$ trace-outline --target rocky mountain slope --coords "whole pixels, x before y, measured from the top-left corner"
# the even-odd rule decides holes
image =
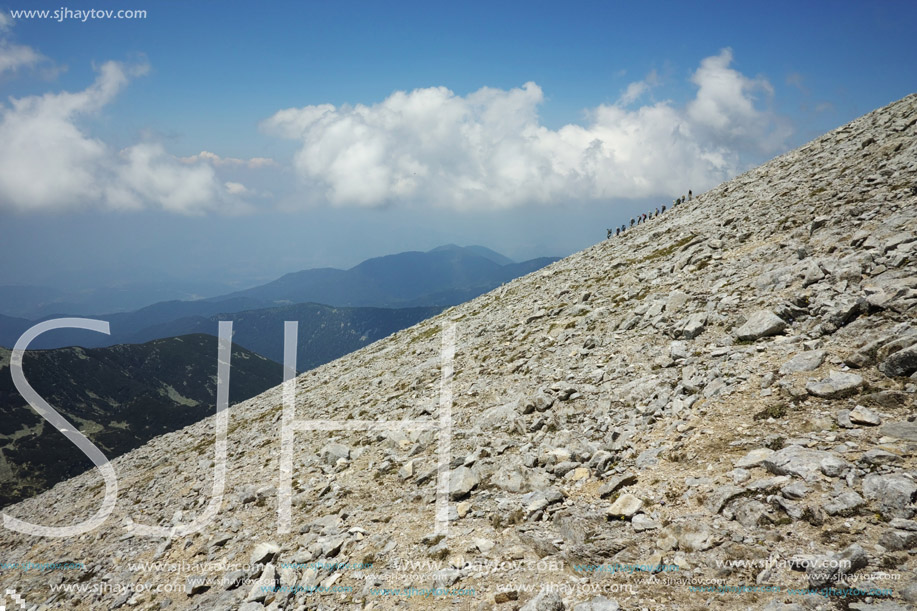
[[[912,95],[758,167],[642,225],[296,378],[297,420],[321,420],[295,430],[292,465],[282,462],[283,398],[280,386],[230,410],[227,489],[215,519],[195,534],[162,539],[139,534],[136,524],[181,528],[204,516],[214,481],[214,417],[157,439],[113,462],[119,479],[118,504],[102,526],[84,535],[52,540],[3,529],[0,542],[9,563],[81,563],[80,567],[3,571],[0,582],[38,609],[519,609],[907,609],[917,602],[915,501],[917,358],[917,95]],[[13,517],[59,527],[89,518],[102,503],[104,483],[96,470],[6,510]],[[290,473],[293,494],[288,534],[281,528],[284,473]],[[436,503],[439,474],[446,475],[448,504]],[[328,430],[350,419],[350,430]]]

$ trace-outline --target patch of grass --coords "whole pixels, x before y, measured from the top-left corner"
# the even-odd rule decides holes
[[[683,247],[695,239],[697,235],[691,234],[673,243],[666,247],[657,250],[643,258],[638,262],[646,262],[668,256],[677,250]]]
[[[410,345],[415,343],[421,341],[431,338],[440,332],[440,328],[437,326],[432,326],[422,331],[417,332],[410,340],[408,343]]]
[[[782,404],[768,406],[768,407],[763,410],[755,414],[752,418],[756,421],[761,420],[765,420],[769,418],[779,419],[785,416],[787,412],[786,405]]]

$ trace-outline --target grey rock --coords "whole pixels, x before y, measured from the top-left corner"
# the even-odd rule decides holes
[[[613,599],[609,599],[603,596],[596,596],[589,601],[578,603],[573,607],[573,611],[619,611],[620,607],[618,603]]]
[[[341,459],[349,459],[350,455],[350,449],[339,443],[329,443],[320,450],[319,454],[323,462],[327,464],[334,465]]]
[[[707,322],[707,315],[704,313],[694,313],[679,324],[677,336],[686,339],[694,339],[703,332]]]
[[[884,361],[878,367],[881,372],[890,377],[900,377],[909,376],[917,370],[917,343],[912,346],[893,353]]]
[[[887,422],[880,427],[879,432],[882,435],[909,441],[917,442],[917,422]]]
[[[829,477],[839,477],[851,466],[849,463],[838,456],[831,454],[823,457],[819,462],[822,473]]]
[[[842,516],[847,516],[852,514],[867,502],[860,495],[853,491],[845,491],[831,499],[829,502],[824,505],[824,509],[827,514],[833,516],[837,515]]]
[[[781,489],[781,493],[786,499],[797,500],[803,498],[809,493],[809,488],[802,482],[797,481],[786,486]]]
[[[828,465],[836,465],[838,460],[843,461],[836,455],[829,452],[792,445],[778,451],[772,456],[764,461],[763,465],[768,471],[777,475],[790,475],[799,477],[809,482],[817,481],[823,471],[822,461],[827,460]]]
[[[449,473],[449,495],[452,500],[459,500],[469,495],[471,491],[479,484],[480,480],[473,470],[464,466],[460,466]]]
[[[545,590],[541,592],[520,608],[520,611],[562,611],[566,608],[561,597],[558,593]]]
[[[817,557],[809,565],[806,570],[808,580],[811,588],[820,588],[828,586],[836,586],[844,577],[868,566],[868,557],[864,549],[858,544],[853,544],[839,553]]]
[[[877,474],[870,474],[863,480],[863,495],[866,499],[877,502],[882,515],[891,518],[901,518],[910,519],[914,514],[914,509],[909,507],[917,495],[917,484],[909,478],[900,474],[881,475]]]
[[[599,496],[602,498],[606,498],[610,496],[620,489],[624,487],[635,485],[638,481],[637,476],[630,474],[624,474],[612,477],[604,484],[599,489]]]
[[[814,350],[800,353],[782,365],[779,371],[783,375],[800,372],[811,371],[817,369],[824,361],[826,354],[824,350]]]
[[[659,528],[661,525],[644,514],[635,514],[631,521],[631,526],[635,532],[642,532],[648,530],[653,530]]]
[[[889,550],[896,551],[905,551],[913,549],[917,546],[917,532],[904,530],[890,529],[882,533],[879,538],[878,543]]]
[[[737,460],[734,464],[735,467],[740,468],[749,468],[761,465],[764,461],[773,456],[774,450],[766,448],[759,448],[751,451],[743,457]]]
[[[861,405],[859,405],[849,412],[849,419],[853,424],[857,424],[871,426],[876,426],[880,425],[882,421],[880,416],[871,410]]]
[[[715,538],[713,533],[709,526],[702,522],[693,522],[695,523],[675,524],[671,525],[663,531],[663,535],[671,535],[677,542],[679,549],[686,552],[697,552],[709,549],[716,543]]]
[[[274,558],[281,548],[276,543],[270,542],[265,542],[257,545],[250,554],[249,563],[253,565],[267,563],[274,559]]]
[[[777,316],[773,312],[766,310],[761,310],[753,313],[746,322],[746,323],[736,330],[736,337],[741,341],[753,341],[760,338],[776,335],[781,333],[786,329],[787,325],[785,321]]]
[[[634,495],[629,493],[624,493],[607,509],[607,513],[610,517],[621,518],[629,518],[638,512],[643,505],[643,501]]]
[[[818,381],[809,382],[806,386],[806,391],[810,394],[819,397],[833,399],[845,397],[856,393],[863,384],[863,378],[857,374],[851,373],[840,372],[832,370],[827,378]]]
[[[710,495],[705,503],[706,508],[713,514],[718,514],[729,501],[745,492],[744,488],[738,486],[726,485],[718,488]]]

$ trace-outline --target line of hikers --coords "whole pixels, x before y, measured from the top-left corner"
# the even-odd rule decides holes
[[[654,212],[652,211],[638,215],[636,219],[632,217],[630,220],[630,227],[644,223],[658,216],[666,211],[666,206],[662,204],[661,209],[657,207]],[[675,199],[672,206],[673,208],[693,199],[693,193],[690,189],[686,198],[683,194],[680,198]],[[627,226],[622,224],[620,227],[614,229],[614,236],[618,236],[626,231]],[[612,238],[612,229],[607,229],[607,239]]]

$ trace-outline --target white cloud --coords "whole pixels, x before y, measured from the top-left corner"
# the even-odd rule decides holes
[[[243,159],[228,157],[222,157],[214,153],[207,151],[202,151],[195,155],[180,158],[180,161],[187,164],[194,164],[203,161],[209,162],[216,167],[235,167],[243,166],[252,169],[267,167],[277,165],[273,159],[260,157],[256,157],[247,159]]]
[[[179,213],[198,213],[217,208],[237,210],[242,204],[217,178],[213,168],[206,164],[185,165],[166,153],[162,146],[154,143],[140,143],[115,154],[105,143],[86,133],[80,124],[85,118],[99,112],[125,87],[130,77],[144,74],[149,68],[145,65],[127,67],[116,62],[109,62],[99,67],[97,80],[84,91],[52,93],[10,100],[10,106],[0,106],[0,207],[22,210],[59,209],[82,206],[100,206],[125,209],[156,207]]]
[[[235,195],[248,193],[250,191],[243,184],[236,182],[232,182],[230,181],[225,183],[225,187],[228,193]]]
[[[42,63],[50,63],[49,59],[28,46],[15,44],[7,38],[7,34],[12,28],[14,23],[11,17],[6,11],[0,10],[0,78],[6,72],[14,72],[24,69],[31,69]],[[53,68],[46,71],[48,76],[55,76],[59,69]]]
[[[659,84],[659,78],[657,72],[653,69],[644,80],[630,83],[625,91],[618,100],[616,104],[620,106],[628,106],[643,96],[643,94]]]
[[[281,110],[261,124],[266,132],[302,142],[292,164],[302,180],[303,201],[327,201],[335,205],[373,207],[398,202],[412,202],[456,208],[503,208],[533,203],[559,203],[572,200],[665,195],[710,186],[739,171],[744,153],[757,153],[782,143],[788,134],[771,113],[757,108],[753,94],[772,91],[765,79],[748,79],[730,67],[732,52],[727,48],[718,55],[704,59],[692,78],[699,91],[683,109],[665,101],[632,109],[626,108],[659,81],[655,73],[628,87],[617,103],[592,109],[587,125],[570,124],[553,131],[541,125],[537,110],[543,99],[542,90],[533,82],[512,90],[484,88],[463,97],[441,87],[396,92],[378,104],[335,107],[328,104]]]
[[[30,47],[26,46],[13,44],[0,39],[0,76],[5,72],[12,72],[24,68],[32,68],[47,58],[38,53]]]
[[[789,134],[772,112],[759,110],[755,105],[755,93],[762,92],[769,98],[773,96],[773,88],[767,80],[762,78],[750,79],[730,67],[733,58],[731,49],[721,50],[719,55],[705,58],[691,80],[699,88],[695,99],[688,104],[687,110],[688,116],[699,129],[707,132],[707,137],[728,146],[750,148],[770,153],[778,148]]]

